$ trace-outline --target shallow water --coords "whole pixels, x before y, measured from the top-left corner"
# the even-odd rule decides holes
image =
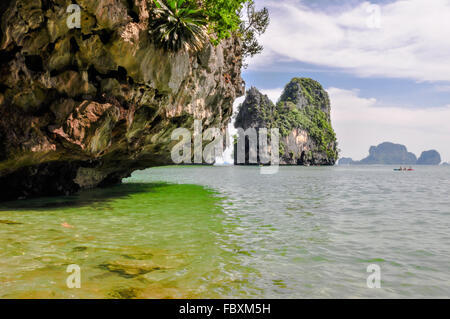
[[[271,298],[444,297],[450,297],[450,198],[450,169],[443,167],[420,167],[414,172],[395,172],[388,166],[365,167],[282,167],[276,175],[259,175],[259,167],[163,167],[137,172],[121,186],[87,192],[71,197],[13,202],[0,205],[0,298],[175,298],[254,297]],[[82,288],[69,290],[66,285],[66,267],[74,263],[81,267]],[[381,267],[381,289],[368,289],[367,284],[367,267],[373,263]],[[62,222],[75,228],[61,227]]]

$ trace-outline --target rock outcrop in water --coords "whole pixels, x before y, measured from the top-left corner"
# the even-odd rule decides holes
[[[372,146],[369,150],[369,156],[356,163],[365,165],[378,164],[382,164],[391,165],[396,164],[413,165],[417,163],[417,158],[415,154],[408,152],[406,146],[389,142],[385,142],[377,146]]]
[[[428,151],[424,151],[419,158],[417,162],[418,165],[438,165],[440,164],[442,160],[440,154],[435,150],[432,150]]]
[[[340,158],[338,162],[338,165],[352,165],[354,162],[352,158],[348,158],[345,157],[341,158]]]
[[[266,96],[253,87],[247,93],[245,101],[239,107],[239,111],[236,118],[235,127],[245,130],[252,128],[258,129],[263,128],[280,128],[280,165],[334,165],[338,154],[336,136],[331,124],[330,115],[330,101],[327,93],[318,82],[307,78],[293,78],[286,86],[277,104],[275,104]],[[246,164],[248,164],[248,145],[246,151]],[[235,163],[238,160],[235,155]]]
[[[406,146],[389,142],[385,142],[377,146],[372,146],[369,151],[369,156],[359,161],[354,161],[350,158],[341,158],[338,163],[341,165],[413,165],[439,165],[441,162],[441,156],[437,151],[433,150],[423,152],[419,159],[417,159],[416,155],[410,152],[408,152]]]
[[[236,38],[225,40],[216,47],[209,45],[197,54],[164,52],[153,45],[147,31],[151,0],[76,0],[81,8],[81,29],[69,29],[66,22],[69,15],[66,11],[72,0],[11,0],[1,2],[0,94],[0,200],[32,196],[68,194],[81,189],[118,183],[134,170],[171,163],[170,150],[175,143],[170,138],[173,129],[179,127],[192,128],[193,118],[202,119],[204,126],[225,128],[231,118],[234,99],[244,93],[240,70],[242,63],[241,40]]]

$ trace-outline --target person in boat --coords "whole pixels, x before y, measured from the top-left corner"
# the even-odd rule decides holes
[[[401,165],[399,170],[402,171],[403,171],[403,167]]]

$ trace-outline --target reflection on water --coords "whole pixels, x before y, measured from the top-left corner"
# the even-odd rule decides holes
[[[39,199],[0,204],[0,297],[5,298],[180,298],[246,296],[251,292],[243,275],[252,271],[242,271],[238,260],[233,252],[240,249],[228,244],[227,238],[233,230],[233,225],[224,223],[224,215],[219,206],[216,194],[199,186],[189,185],[173,185],[158,183],[131,183],[111,188],[89,191],[70,197]],[[82,289],[68,289],[66,285],[67,267],[70,263],[81,266]],[[73,226],[73,228],[63,227],[62,224]]]

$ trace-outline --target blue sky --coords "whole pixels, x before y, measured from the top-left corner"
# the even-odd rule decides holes
[[[419,155],[424,150],[437,149],[445,161],[450,160],[450,91],[450,38],[447,33],[450,28],[450,0],[391,0],[387,1],[331,0],[283,0],[277,1],[257,0],[257,6],[267,6],[271,14],[271,25],[261,41],[265,48],[262,54],[248,61],[250,67],[242,73],[248,87],[255,86],[276,100],[285,84],[293,77],[310,77],[320,82],[329,92],[332,104],[332,119],[342,151],[341,155],[359,159],[367,155],[369,147],[385,141],[390,141],[405,144],[409,150]]]
[[[347,73],[333,70],[315,70],[314,66],[309,65],[305,65],[304,69],[299,67],[297,71],[288,70],[282,71],[277,70],[269,71],[245,71],[243,76],[246,82],[247,86],[255,86],[261,89],[273,89],[275,84],[280,88],[294,77],[299,76],[312,78],[318,81],[325,87],[330,87],[338,85],[341,88],[351,90],[357,88],[360,90],[360,96],[368,98],[375,97],[380,100],[380,105],[398,105],[404,107],[418,108],[425,107],[435,107],[450,104],[450,90],[439,90],[439,87],[445,87],[445,83],[440,84],[434,83],[418,83],[414,80],[404,79],[376,78],[359,78]]]

